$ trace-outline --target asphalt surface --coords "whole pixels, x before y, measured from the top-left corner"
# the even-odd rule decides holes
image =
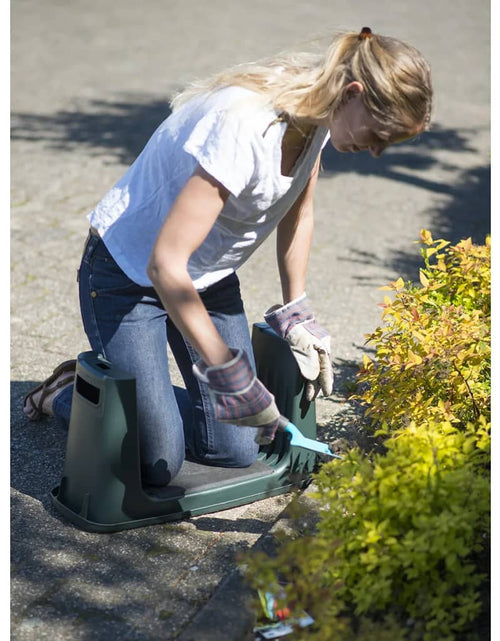
[[[238,552],[264,544],[282,523],[288,495],[185,521],[103,535],[79,531],[55,512],[48,495],[60,480],[67,436],[54,421],[27,424],[20,409],[25,392],[48,375],[57,364],[89,348],[80,323],[76,286],[76,271],[87,229],[86,213],[118,179],[168,112],[169,98],[181,85],[231,64],[264,57],[281,50],[324,45],[331,31],[371,26],[374,31],[408,40],[426,55],[434,71],[435,105],[432,129],[414,141],[395,146],[377,160],[363,154],[347,156],[326,150],[316,198],[317,224],[309,271],[308,292],[319,320],[332,333],[337,390],[332,398],[317,401],[319,437],[328,441],[358,431],[343,392],[363,355],[365,336],[380,323],[380,286],[400,276],[416,279],[420,262],[417,241],[422,227],[453,242],[468,236],[481,243],[490,225],[490,6],[486,0],[442,0],[438,2],[309,0],[210,1],[182,0],[133,2],[101,0],[18,0],[11,4],[11,387],[11,638],[16,641],[159,640],[236,641],[250,638],[251,617],[247,605],[248,596],[237,570]],[[281,298],[272,241],[268,241],[240,273],[249,322],[261,322],[263,311]]]

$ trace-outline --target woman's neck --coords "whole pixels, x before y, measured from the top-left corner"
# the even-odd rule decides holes
[[[282,140],[282,154],[281,173],[285,176],[290,176],[299,158],[309,143],[315,131],[316,127],[312,125],[307,125],[303,127],[299,125],[289,123]]]

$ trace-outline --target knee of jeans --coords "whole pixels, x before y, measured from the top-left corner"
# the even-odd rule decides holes
[[[160,487],[168,485],[175,477],[179,473],[182,463],[182,461],[175,466],[163,459],[159,459],[153,463],[145,463],[141,464],[141,474],[143,482],[148,485]]]

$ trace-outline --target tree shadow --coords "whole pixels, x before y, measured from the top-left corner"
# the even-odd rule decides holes
[[[121,98],[115,101],[91,100],[72,110],[61,110],[51,115],[17,112],[11,114],[11,137],[13,141],[41,143],[52,149],[69,152],[83,145],[96,156],[105,154],[114,156],[118,161],[128,165],[136,158],[156,128],[171,112],[169,97],[161,99],[143,94],[122,94]],[[420,187],[436,193],[454,196],[467,190],[469,185],[485,178],[480,172],[470,177],[466,184],[461,180],[458,186],[440,181],[434,181],[412,172],[423,172],[438,167],[442,169],[457,169],[452,165],[442,162],[434,155],[434,151],[469,152],[476,151],[469,141],[478,130],[445,128],[436,123],[433,129],[412,140],[395,146],[380,158],[374,159],[368,153],[352,154],[340,154],[327,144],[322,155],[322,175],[348,173],[377,176]]]
[[[379,158],[372,158],[368,153],[352,154],[339,154],[328,145],[322,156],[323,171],[325,175],[348,173],[355,173],[362,176],[378,176],[404,184],[415,186],[445,197],[443,204],[437,205],[426,213],[430,219],[429,229],[435,238],[444,238],[454,244],[465,238],[471,237],[474,243],[483,244],[491,228],[490,212],[491,208],[491,169],[489,164],[465,169],[439,159],[436,151],[452,152],[457,154],[477,151],[469,142],[479,131],[475,129],[451,129],[435,125],[432,130],[411,141],[395,146]],[[417,281],[422,262],[419,251],[405,252],[395,248],[384,259],[384,266],[406,280]],[[381,265],[380,256],[352,249],[350,257],[340,259],[367,265]],[[453,171],[453,179],[447,182],[432,179],[432,172]],[[355,279],[362,285],[366,279],[371,284],[372,279],[357,275]]]
[[[67,431],[60,427],[55,419],[46,418],[35,422],[27,421],[22,412],[23,400],[26,393],[39,383],[32,381],[11,381],[11,436],[10,440],[11,448],[11,486],[23,494],[30,496],[41,503],[51,514],[56,515],[50,503],[49,492],[60,482],[66,447]]]
[[[369,153],[363,152],[357,154],[336,152],[330,145],[326,146],[322,156],[322,170],[327,174],[355,173],[365,176],[378,176],[399,181],[411,185],[418,186],[437,193],[453,194],[453,187],[446,183],[425,178],[420,175],[408,173],[414,171],[422,172],[436,168],[452,170],[457,168],[450,163],[440,161],[434,152],[445,151],[457,153],[471,152],[476,151],[469,141],[478,131],[471,128],[458,130],[450,128],[445,128],[436,123],[431,131],[426,132],[415,138],[393,146],[379,158],[373,158]]]
[[[120,163],[128,165],[133,162],[159,124],[170,115],[171,109],[169,99],[156,99],[140,96],[124,95],[122,99],[114,101],[94,100],[87,103],[83,109],[61,110],[52,115],[43,115],[31,113],[12,113],[11,137],[13,141],[40,143],[51,149],[63,152],[70,152],[77,148],[86,148],[92,156],[111,155]]]

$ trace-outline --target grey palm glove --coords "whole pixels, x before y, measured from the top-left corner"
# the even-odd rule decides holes
[[[282,306],[278,305],[273,306],[265,313],[264,317],[269,326],[282,338],[288,342],[302,374],[307,381],[306,386],[306,399],[312,401],[321,390],[324,396],[331,395],[333,388],[333,371],[331,361],[331,340],[329,334],[316,321],[308,301],[306,294]]]
[[[207,384],[213,406],[218,420],[243,426],[259,427],[258,437],[263,436],[270,441],[274,438],[280,419],[280,413],[276,405],[274,397],[256,377],[246,353],[242,350],[231,349],[233,359],[221,365],[208,367],[202,359],[193,365],[193,372],[198,379]]]

